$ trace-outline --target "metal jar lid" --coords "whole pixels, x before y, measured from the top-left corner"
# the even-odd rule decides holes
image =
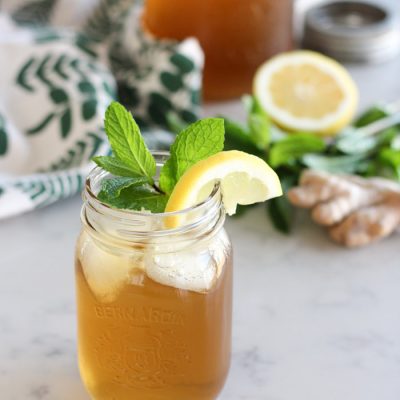
[[[380,5],[355,1],[335,1],[311,8],[307,13],[305,19],[305,28],[303,41],[304,47],[319,51],[343,61],[371,62],[388,60],[398,54],[400,47],[400,25],[398,17],[388,9]]]

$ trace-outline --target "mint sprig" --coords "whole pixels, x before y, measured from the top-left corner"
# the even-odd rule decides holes
[[[147,176],[151,182],[156,172],[156,164],[154,159],[150,152],[147,148],[142,137],[138,126],[130,113],[119,103],[114,102],[107,108],[105,119],[105,129],[113,151],[114,155],[135,173],[140,176]]]
[[[91,159],[99,166],[105,170],[117,176],[126,177],[131,177],[135,176],[139,177],[142,176],[137,174],[129,165],[127,165],[123,162],[117,158],[113,156],[96,156]]]
[[[94,157],[93,161],[99,166],[114,175],[102,181],[101,188],[97,196],[99,200],[115,208],[137,210],[141,211],[146,210],[155,213],[159,213],[164,211],[169,197],[180,177],[195,163],[223,150],[224,142],[224,120],[219,118],[209,118],[198,121],[188,126],[178,134],[175,141],[170,150],[170,157],[161,170],[159,184],[155,181],[156,165],[155,160],[145,143],[138,127],[131,114],[119,103],[113,101],[107,109],[105,117],[105,130],[113,152],[113,156],[102,156]]]
[[[127,209],[141,211],[150,211],[154,213],[162,213],[165,209],[168,200],[168,196],[161,194],[151,187],[147,185],[142,186],[131,186],[121,191],[117,197],[110,198],[109,194],[104,189],[99,192],[98,199],[105,203],[110,205],[115,208],[122,209]]]
[[[381,176],[400,181],[400,125],[395,120],[392,126],[375,133],[367,135],[360,128],[365,127],[390,115],[390,110],[394,107],[373,107],[367,110],[351,125],[334,138],[327,140],[314,134],[300,131],[289,132],[274,124],[262,108],[255,97],[245,96],[243,100],[247,116],[246,124],[242,124],[225,117],[225,150],[241,150],[263,158],[277,172],[285,193],[293,186],[297,185],[301,173],[305,168],[309,168],[336,173],[349,173],[367,177],[372,176]],[[295,211],[285,195],[278,198],[271,199],[266,205],[270,219],[278,230],[284,233],[290,233],[295,220]],[[249,207],[239,207],[237,215],[243,214]]]
[[[102,182],[102,190],[100,196],[106,196],[110,198],[116,198],[120,196],[122,190],[135,186],[141,186],[149,182],[147,177],[143,177],[137,176],[139,177],[118,177],[111,179],[107,179]]]
[[[161,190],[170,195],[175,185],[187,169],[199,161],[219,152],[223,150],[224,144],[224,120],[220,118],[207,118],[196,122],[190,125],[179,134],[170,149],[171,156],[164,165],[160,174],[160,186]]]
[[[265,150],[269,145],[270,141],[271,123],[269,118],[265,111],[264,111],[256,98],[252,96],[244,96],[243,102],[248,114],[247,117],[247,122],[249,130],[249,134],[255,144],[259,150]]]

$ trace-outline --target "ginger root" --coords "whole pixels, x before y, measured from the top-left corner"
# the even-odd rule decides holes
[[[363,178],[351,175],[336,175],[325,172],[310,170],[305,170],[301,176],[299,186],[292,189],[288,192],[288,198],[292,204],[299,207],[312,209],[312,218],[319,224],[327,226],[331,237],[338,243],[351,247],[366,245],[389,235],[400,226],[400,184],[381,178]]]

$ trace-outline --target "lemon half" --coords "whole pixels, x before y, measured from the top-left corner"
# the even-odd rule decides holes
[[[358,100],[358,90],[352,78],[345,68],[333,59],[311,51],[299,50],[278,55],[261,65],[255,75],[253,86],[254,93],[263,108],[277,124],[287,129],[313,132],[325,135],[331,135],[338,132],[351,121],[356,111]]]

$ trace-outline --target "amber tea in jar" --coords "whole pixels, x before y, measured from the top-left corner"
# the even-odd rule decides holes
[[[171,213],[156,214],[113,209],[100,202],[96,196],[102,180],[107,178],[108,173],[96,167],[86,181],[82,214],[82,230],[76,248],[76,272],[78,323],[78,350],[80,371],[84,383],[92,398],[98,400],[215,400],[222,388],[229,369],[231,344],[232,290],[232,262],[231,245],[223,227],[225,217],[220,191],[217,186],[208,199],[192,208],[174,213],[184,222],[177,228],[166,228],[165,220]],[[158,169],[167,158],[167,154],[154,153]]]
[[[205,53],[205,66],[203,82],[203,91],[205,99],[214,100],[232,98],[251,91],[252,78],[258,66],[272,56],[280,52],[292,49],[292,22],[293,0],[176,0],[172,1],[160,0],[145,0],[145,6],[143,16],[143,23],[145,28],[158,37],[180,39],[190,36],[197,37]]]

